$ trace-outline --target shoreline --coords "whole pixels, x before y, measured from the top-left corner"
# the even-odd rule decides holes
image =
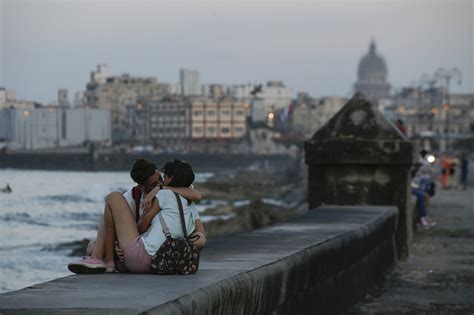
[[[0,153],[0,169],[10,168],[15,169],[44,170],[87,171],[125,171],[129,170],[135,159],[142,158],[153,161],[158,165],[164,165],[164,163],[171,160],[178,159],[191,162],[195,172],[208,172],[221,171],[250,168],[259,169],[284,169],[290,164],[294,164],[296,159],[290,155],[284,154],[253,155],[245,154],[229,154],[225,153],[213,154],[196,154],[166,153],[154,154],[150,153],[132,154],[117,152],[48,152],[14,152]]]

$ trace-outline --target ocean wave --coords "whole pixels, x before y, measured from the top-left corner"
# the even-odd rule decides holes
[[[101,218],[102,214],[102,212],[98,213],[84,212],[66,212],[61,214],[61,217],[64,219],[76,221],[90,221],[95,222],[98,224]]]
[[[91,198],[78,195],[51,195],[53,196],[49,196],[39,197],[39,199],[44,201],[63,202],[74,202],[89,203],[93,203],[97,201]]]
[[[31,215],[25,212],[20,212],[22,213],[8,213],[1,216],[0,217],[0,221],[9,222],[17,222],[35,225],[45,226],[49,226],[49,224],[48,223],[39,221],[31,216]]]

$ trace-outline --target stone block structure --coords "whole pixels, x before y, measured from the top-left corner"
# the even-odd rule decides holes
[[[412,210],[409,206],[410,170],[413,163],[413,144],[390,123],[384,117],[373,104],[366,100],[362,93],[357,93],[344,107],[305,143],[305,160],[308,165],[308,201],[310,209],[323,205],[394,205],[398,207],[399,213],[399,221],[396,236],[397,254],[399,258],[406,258],[409,253],[409,243],[412,237]]]

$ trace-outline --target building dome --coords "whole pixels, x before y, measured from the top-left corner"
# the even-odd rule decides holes
[[[387,68],[384,59],[376,53],[376,46],[374,41],[370,42],[369,52],[360,59],[358,70],[358,80],[354,85],[355,92],[362,92],[370,100],[375,102],[382,98],[389,97],[390,85],[387,81]]]

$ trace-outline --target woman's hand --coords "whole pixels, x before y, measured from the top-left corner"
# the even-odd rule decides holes
[[[207,240],[205,234],[201,232],[193,232],[189,237],[198,248],[201,249],[205,246]],[[200,237],[197,237],[198,236]]]
[[[160,189],[160,185],[159,185],[154,188],[144,197],[143,202],[143,206],[145,211],[149,211],[151,209],[153,201],[156,197],[156,195]]]
[[[124,252],[119,246],[117,241],[115,241],[115,252],[120,261],[124,262]]]

